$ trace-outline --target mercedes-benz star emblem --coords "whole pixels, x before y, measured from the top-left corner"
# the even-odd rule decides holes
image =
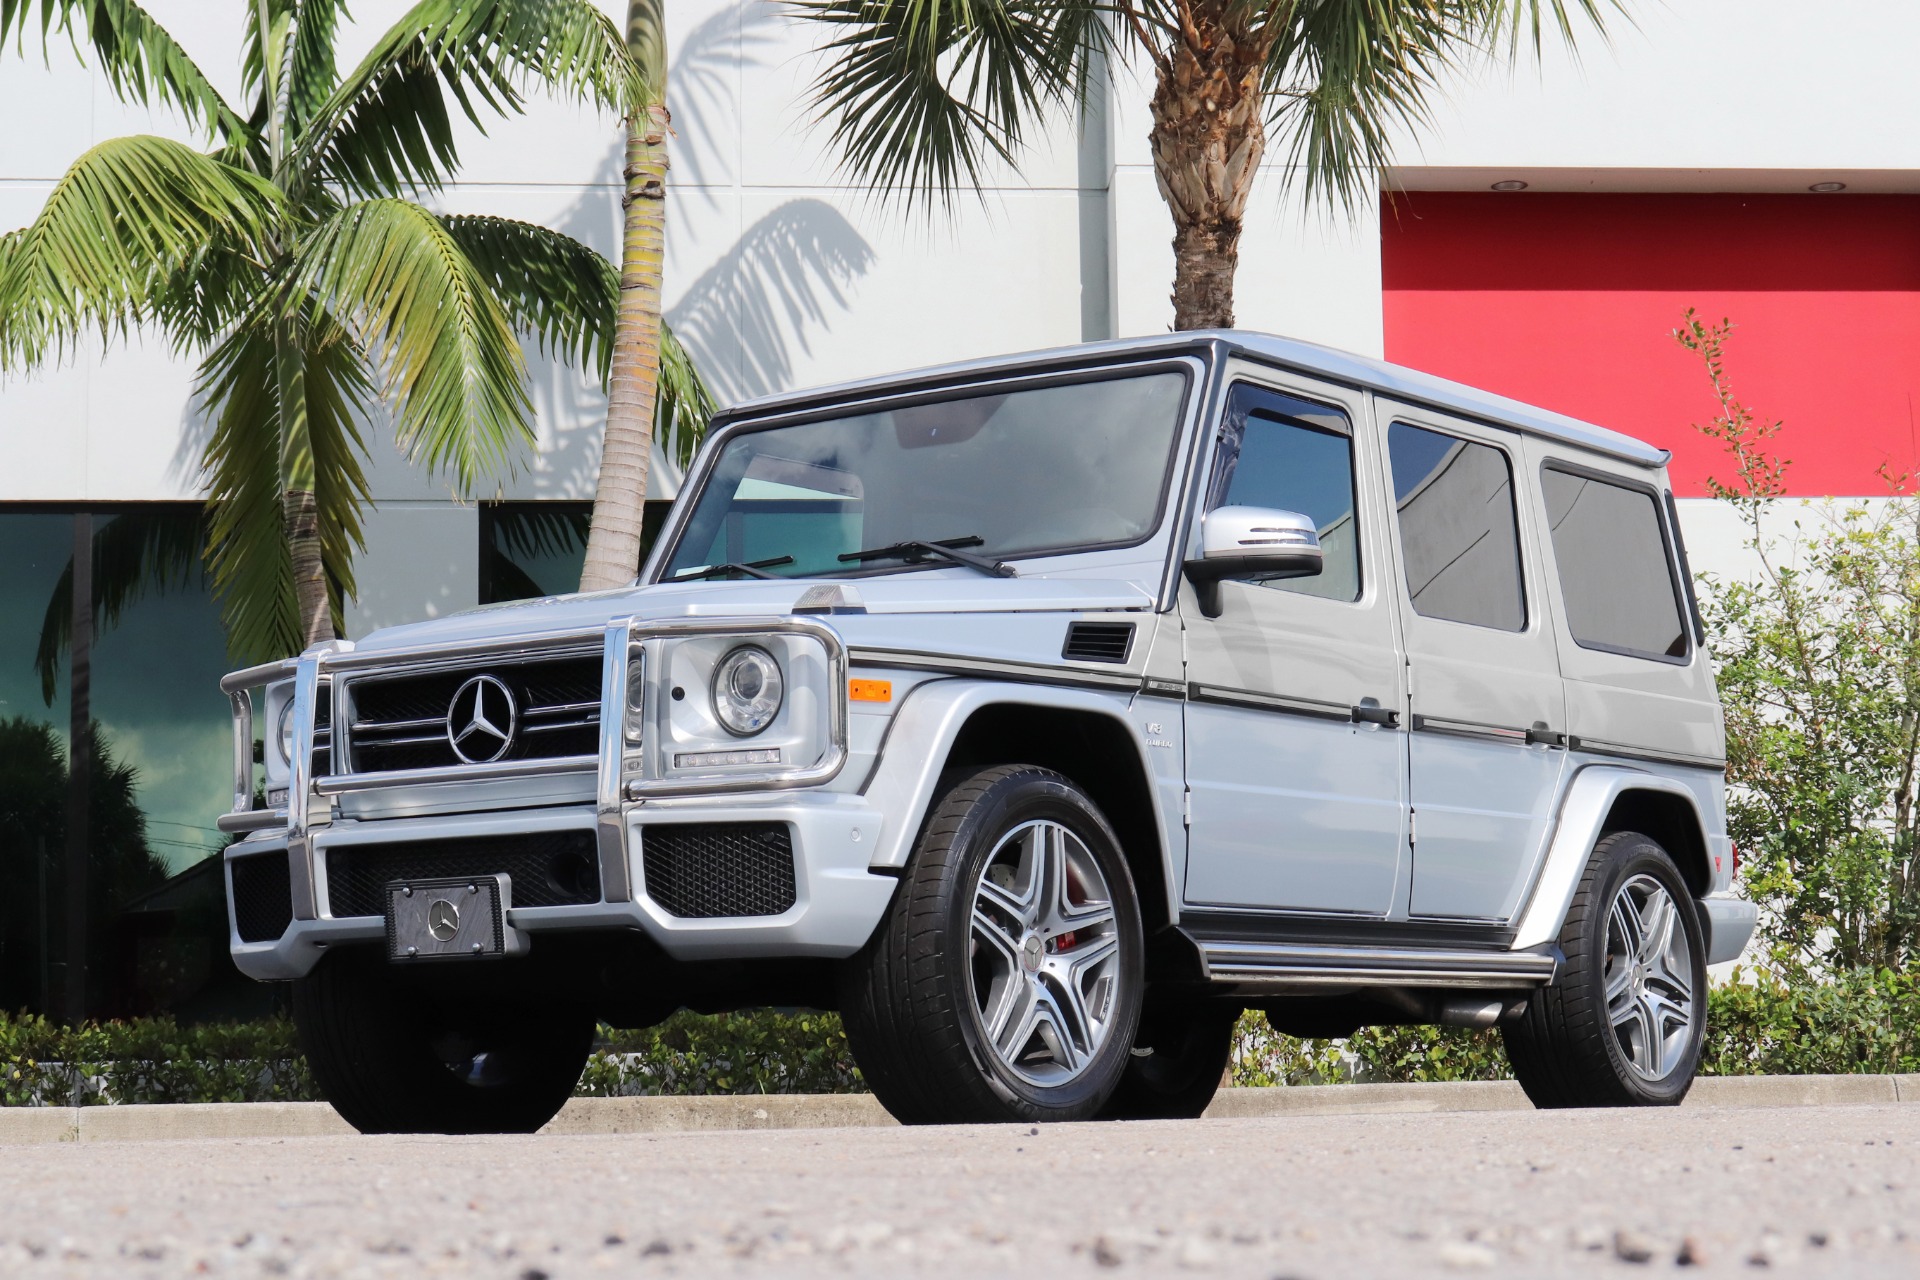
[[[447,735],[455,755],[466,764],[486,764],[501,759],[512,746],[517,727],[517,709],[511,690],[499,679],[490,675],[477,675],[462,684],[450,702],[447,715]]]
[[[458,908],[450,899],[438,898],[429,903],[427,915],[427,930],[436,941],[443,943],[451,942],[458,933],[460,915]]]

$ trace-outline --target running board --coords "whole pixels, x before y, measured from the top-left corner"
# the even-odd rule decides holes
[[[1551,984],[1561,959],[1556,948],[1524,951],[1478,951],[1419,948],[1368,948],[1297,944],[1202,941],[1196,943],[1209,981],[1259,987],[1414,986],[1505,988]]]

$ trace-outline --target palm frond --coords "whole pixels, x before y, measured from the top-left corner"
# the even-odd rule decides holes
[[[264,42],[259,24],[261,5],[247,3],[242,64],[242,84],[249,95],[262,94],[268,82],[264,46],[280,44],[286,31],[292,31],[292,48],[282,48],[274,77],[279,80],[284,126],[295,136],[317,114],[340,83],[334,49],[341,19],[346,15],[342,0],[269,0],[266,9],[270,29]]]
[[[833,119],[831,138],[847,169],[875,191],[946,204],[961,185],[979,188],[992,158],[1017,166],[1019,149],[1039,116],[1077,101],[1086,92],[1088,53],[1109,42],[1099,0],[796,0],[791,12],[839,31],[823,46],[828,61],[812,87],[813,104],[822,117]]]
[[[201,255],[215,250],[260,256],[279,212],[278,192],[261,179],[168,139],[138,136],[105,141],[86,153],[65,173],[33,224],[8,238],[0,281],[0,370],[37,364],[51,352],[62,355],[87,326],[97,326],[105,340],[154,313],[157,296]]]
[[[536,83],[562,96],[626,114],[645,97],[644,77],[616,26],[589,0],[423,0],[395,23],[317,111],[297,142],[293,164],[303,182],[330,183],[354,196],[378,196],[439,186],[458,163],[447,100],[449,94],[470,122],[484,130],[481,105],[500,117],[521,112],[524,92]]]
[[[1543,49],[1545,30],[1550,26],[1569,50],[1578,51],[1575,15],[1579,14],[1601,39],[1607,38],[1607,22],[1616,15],[1632,25],[1633,17],[1626,0],[1533,0],[1485,0],[1485,26],[1495,45],[1504,44],[1507,57],[1517,55],[1522,39],[1529,40],[1536,54]]]
[[[1275,41],[1266,66],[1265,85],[1275,130],[1284,139],[1290,173],[1303,174],[1305,194],[1350,209],[1368,202],[1377,189],[1377,173],[1390,160],[1390,143],[1396,131],[1430,124],[1429,100],[1441,75],[1473,50],[1485,28],[1487,0],[1359,0],[1299,0]]]
[[[291,296],[302,299],[309,293],[350,331],[382,378],[382,394],[393,408],[398,440],[411,456],[452,475],[461,487],[471,489],[480,476],[508,468],[517,446],[533,443],[525,364],[509,316],[483,275],[439,217],[415,203],[383,198],[352,205],[322,223],[301,247]]]
[[[208,493],[207,557],[234,661],[248,664],[298,652],[304,641],[295,600],[280,477],[280,409],[272,313],[262,307],[220,344],[202,365],[199,387],[214,423],[204,460]],[[358,427],[375,397],[363,354],[339,327],[309,308],[301,323],[307,429],[313,453],[322,553],[338,628],[343,602],[354,594],[353,558],[364,546],[360,514],[372,495],[362,466],[366,448]]]
[[[96,636],[114,628],[127,608],[144,598],[198,585],[202,575],[201,553],[206,537],[201,513],[197,510],[141,509],[114,516],[93,538],[92,591]],[[73,615],[73,565],[70,557],[56,584],[44,614],[35,660],[45,702],[52,705],[61,666],[71,639]]]
[[[616,267],[596,250],[560,233],[538,225],[490,216],[449,216],[441,221],[499,300],[517,331],[535,337],[541,353],[592,367],[603,384],[608,377],[619,294],[619,276]]]
[[[664,318],[660,335],[660,367],[655,404],[654,439],[663,443],[683,470],[689,466],[716,411],[714,398],[692,359]]]
[[[117,96],[147,104],[158,100],[174,106],[196,127],[204,123],[211,133],[229,142],[246,135],[246,126],[175,39],[139,5],[126,0],[0,0],[0,47],[12,39],[18,48],[27,30],[35,24],[35,10],[44,53],[48,38],[56,31],[91,47]]]

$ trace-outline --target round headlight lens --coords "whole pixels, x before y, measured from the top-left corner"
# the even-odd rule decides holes
[[[280,755],[283,762],[290,762],[294,748],[294,734],[293,715],[295,704],[290,696],[283,704],[279,713],[277,729]]]
[[[741,645],[726,654],[715,668],[712,691],[715,712],[722,725],[732,734],[743,737],[758,734],[770,724],[781,708],[784,695],[784,683],[779,664],[767,650],[754,645]]]

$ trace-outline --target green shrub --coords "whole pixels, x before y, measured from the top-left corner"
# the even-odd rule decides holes
[[[778,1093],[848,1093],[865,1091],[837,1015],[812,1012],[751,1011],[705,1016],[682,1010],[656,1026],[634,1031],[603,1031],[604,1045],[595,1049],[576,1092],[581,1096],[604,1096]]]
[[[1920,974],[1859,969],[1844,972],[1827,981],[1789,986],[1763,974],[1745,976],[1713,990],[1702,1072],[1713,1075],[1903,1073],[1920,1071]]]
[[[90,1105],[113,1103],[232,1102],[310,1100],[319,1097],[287,1020],[182,1027],[167,1017],[63,1027],[39,1016],[0,1017],[0,1103],[7,1105]]]

